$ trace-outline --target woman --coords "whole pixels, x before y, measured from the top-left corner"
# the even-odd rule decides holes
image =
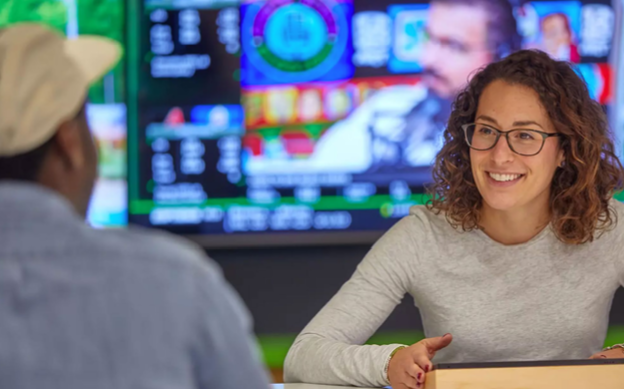
[[[596,354],[604,343],[613,294],[624,282],[624,205],[612,199],[613,192],[621,186],[624,174],[609,136],[607,121],[601,107],[591,99],[584,83],[566,63],[554,61],[540,51],[519,51],[475,74],[466,90],[457,97],[444,137],[446,141],[436,160],[434,171],[433,199],[428,206],[417,206],[376,243],[349,281],[300,334],[288,354],[285,365],[285,380],[330,384],[364,386],[392,385],[394,389],[420,388],[433,362],[452,362],[575,359],[593,357],[624,357],[624,349],[618,348]],[[413,345],[362,346],[407,293],[411,294],[421,313],[427,339]]]

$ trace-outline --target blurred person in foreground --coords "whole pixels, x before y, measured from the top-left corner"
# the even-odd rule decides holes
[[[468,82],[472,73],[492,62],[520,49],[522,39],[518,33],[512,7],[509,0],[432,0],[428,11],[426,31],[427,40],[423,48],[420,62],[423,68],[422,83],[415,86],[399,85],[386,87],[376,92],[346,118],[330,127],[316,145],[310,162],[319,169],[328,169],[361,173],[392,172],[412,169],[416,166],[430,166],[441,145],[441,137],[450,113],[452,101]]]
[[[84,221],[96,175],[97,154],[85,115],[85,102],[88,86],[119,61],[120,49],[116,43],[103,38],[89,37],[67,40],[45,27],[34,24],[19,24],[0,31],[0,387],[13,389],[52,388],[58,389],[169,388],[267,389],[268,377],[257,357],[250,318],[239,298],[223,278],[218,268],[199,248],[163,233],[93,230]]]
[[[618,159],[604,109],[590,97],[587,86],[567,62],[554,61],[544,52],[522,50],[482,69],[456,99],[444,135],[444,144],[435,161],[430,204],[415,206],[372,247],[351,278],[297,337],[285,361],[285,381],[377,387],[391,384],[394,389],[421,389],[434,363],[454,363],[583,359],[588,358],[624,358],[624,344],[603,350],[614,293],[624,285],[624,205],[612,197],[624,185],[624,168]],[[426,339],[411,345],[364,345],[407,294],[411,295],[421,315]]]

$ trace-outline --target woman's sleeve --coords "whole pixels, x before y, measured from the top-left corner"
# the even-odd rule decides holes
[[[614,240],[612,244],[612,248],[615,258],[614,265],[615,269],[614,270],[618,277],[619,283],[624,288],[624,204],[618,200],[612,199],[610,204],[616,213],[615,228],[611,233],[614,237]]]
[[[408,216],[400,221],[377,242],[359,265],[353,275],[304,329],[296,339],[286,358],[284,378],[286,382],[301,382],[334,385],[344,385],[378,387],[388,385],[385,369],[391,352],[401,345],[363,345],[375,332],[400,302],[414,281],[414,268],[417,260],[413,234],[419,233],[415,216]]]

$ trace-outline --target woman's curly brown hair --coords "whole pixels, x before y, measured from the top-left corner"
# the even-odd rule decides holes
[[[479,228],[479,220],[482,198],[475,184],[471,169],[469,148],[464,139],[462,125],[474,122],[480,96],[488,85],[496,79],[529,87],[536,91],[556,130],[561,133],[560,144],[564,151],[565,159],[563,166],[556,171],[552,182],[550,198],[551,224],[558,239],[568,244],[579,244],[592,241],[596,233],[604,231],[617,222],[616,214],[608,205],[615,191],[621,189],[624,176],[623,167],[615,153],[607,119],[602,107],[591,99],[585,83],[566,62],[556,61],[543,52],[531,50],[522,50],[486,67],[474,75],[466,89],[456,97],[444,137],[444,146],[437,155],[433,172],[433,185],[429,188],[432,197],[427,206],[437,213],[444,213],[452,226],[467,231]]]

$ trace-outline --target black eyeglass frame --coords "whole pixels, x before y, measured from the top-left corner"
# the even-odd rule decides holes
[[[547,139],[551,137],[557,137],[563,135],[559,133],[547,133],[542,131],[531,129],[515,129],[507,131],[501,131],[495,128],[488,125],[480,124],[496,132],[496,138],[492,146],[488,147],[490,148],[481,149],[473,147],[468,139],[468,130],[470,126],[475,126],[479,123],[469,123],[461,126],[463,130],[465,140],[468,146],[473,149],[479,151],[485,151],[493,149],[497,144],[502,134],[504,134],[508,145],[510,149],[515,153],[522,156],[535,156],[541,152]],[[515,151],[509,140],[509,134],[519,131],[536,133],[542,136],[542,143],[539,149],[536,153],[532,154],[525,154]]]

